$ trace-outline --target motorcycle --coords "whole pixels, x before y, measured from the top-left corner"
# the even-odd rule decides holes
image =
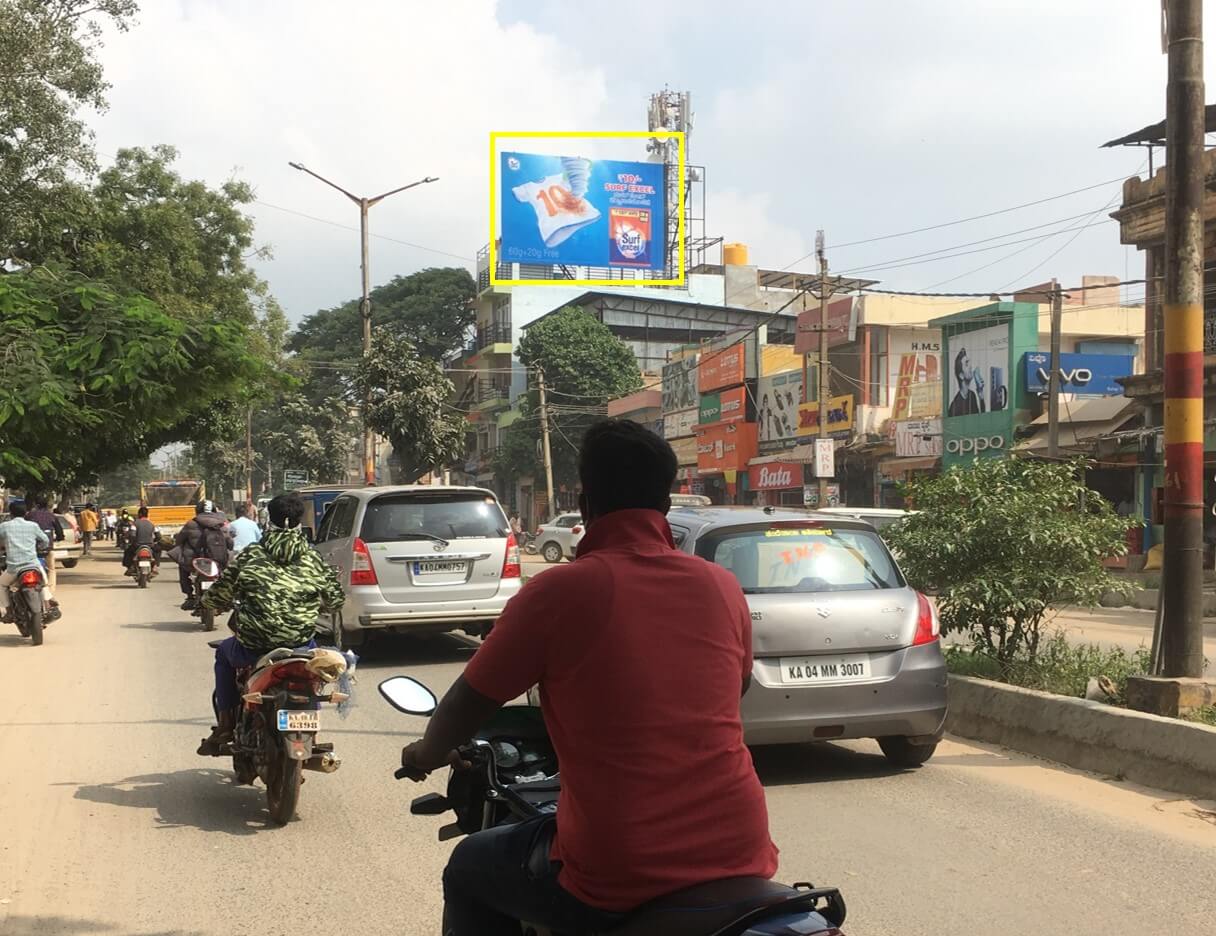
[[[333,682],[348,690],[357,657],[331,648],[296,649],[278,648],[264,655],[251,667],[236,672],[241,701],[234,724],[233,739],[228,749],[216,756],[231,756],[238,784],[250,784],[260,778],[265,786],[270,817],[279,826],[291,821],[296,812],[304,770],[333,773],[342,763],[334,754],[332,742],[319,742],[314,739],[320,727],[320,705],[324,703],[341,704],[349,698],[351,692],[328,688]],[[217,648],[221,641],[210,641],[211,648]]]
[[[159,569],[152,547],[144,545],[136,547],[127,574],[135,578],[139,588],[146,588],[149,581],[158,573]]]
[[[204,607],[202,599],[206,591],[210,589],[223,571],[215,560],[204,557],[194,558],[191,564],[190,580],[192,584],[192,591],[195,601],[195,607],[190,614],[201,618],[203,630],[212,632],[215,628],[215,619],[214,612],[209,608]]]
[[[446,795],[431,793],[413,799],[410,810],[413,815],[439,815],[453,810],[456,820],[438,831],[439,841],[556,812],[560,786],[559,768],[538,707],[511,704],[500,709],[488,725],[458,753],[471,767],[450,771]],[[616,936],[840,936],[846,913],[844,900],[837,888],[816,888],[805,881],[788,886],[760,878],[736,877],[702,884],[657,899],[632,912],[621,925],[610,931]],[[438,703],[428,687],[409,677],[395,676],[379,684],[380,693],[398,712],[429,717]],[[545,928],[520,920],[521,936],[560,936]],[[399,780],[408,776],[404,767],[393,774]],[[568,933],[563,936],[592,936]]]
[[[41,568],[27,568],[19,573],[16,580],[9,586],[10,601],[14,622],[21,636],[30,638],[33,646],[43,645],[44,625],[59,617],[58,611],[52,607],[45,607],[42,598],[42,589],[45,583],[45,570]],[[7,567],[4,558],[0,553],[0,571]]]

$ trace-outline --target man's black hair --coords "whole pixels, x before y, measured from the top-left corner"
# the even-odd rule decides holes
[[[967,356],[967,352],[965,348],[961,348],[955,358],[954,365],[955,376],[960,385],[963,381],[962,366],[962,359]]]
[[[247,503],[242,502],[237,504],[234,509],[234,514],[235,518],[247,518],[249,510]]]
[[[149,516],[149,509],[145,506],[141,506],[138,510],[138,517],[145,518]]]
[[[579,456],[579,475],[589,515],[596,516],[631,508],[651,509],[666,513],[670,506],[670,491],[676,475],[678,463],[671,446],[654,432],[637,423],[622,419],[606,419],[593,424],[585,434]]]
[[[275,496],[268,504],[268,511],[270,520],[277,528],[295,528],[299,527],[305,511],[305,504],[300,495],[294,492]]]
[[[9,510],[13,518],[21,518],[26,516],[27,511],[27,507],[26,503],[18,501],[10,504]]]
[[[36,508],[42,510],[48,510],[48,501],[44,498],[39,498],[36,502]]]

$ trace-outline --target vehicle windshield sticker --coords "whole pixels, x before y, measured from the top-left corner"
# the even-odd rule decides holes
[[[815,535],[823,535],[830,536],[834,534],[831,529],[818,528],[792,529],[778,528],[780,529],[768,529],[764,531],[765,538],[784,537],[795,537]]]
[[[794,549],[782,551],[780,555],[783,563],[787,565],[798,563],[823,553],[828,548],[819,542],[813,545],[799,546]]]

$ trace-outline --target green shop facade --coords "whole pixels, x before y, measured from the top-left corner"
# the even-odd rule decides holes
[[[1007,456],[1014,445],[1014,428],[1032,420],[1034,400],[1027,391],[1024,370],[1018,364],[1026,352],[1038,350],[1038,305],[1033,303],[999,302],[929,321],[929,326],[941,329],[943,345],[942,469],[981,458]]]

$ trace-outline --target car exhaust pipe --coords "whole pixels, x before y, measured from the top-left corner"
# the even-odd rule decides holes
[[[316,754],[304,761],[302,765],[303,769],[329,773],[335,772],[341,766],[341,760],[335,756],[332,752],[324,752]]]

